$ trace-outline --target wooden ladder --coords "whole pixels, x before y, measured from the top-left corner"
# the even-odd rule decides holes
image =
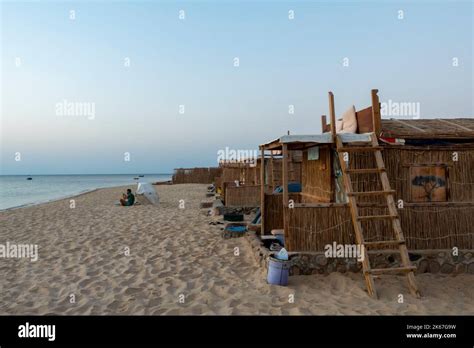
[[[373,132],[370,136],[371,139],[367,146],[345,146],[338,135],[336,141],[338,155],[343,175],[343,183],[348,197],[352,220],[357,243],[364,246],[364,257],[362,262],[364,278],[366,282],[369,295],[377,299],[377,294],[374,283],[373,275],[405,273],[407,277],[409,290],[415,296],[419,298],[420,294],[416,284],[414,272],[417,268],[411,265],[406,244],[401,227],[400,221],[393,195],[396,192],[391,189],[385,168],[384,161],[381,153],[382,147],[380,147],[376,136]],[[400,254],[400,258],[402,267],[374,269],[371,268],[367,250],[386,246],[398,247]],[[390,240],[370,242],[365,241],[361,221],[370,221],[387,219],[391,221],[395,236],[395,240]],[[366,196],[372,197],[379,196],[385,196],[389,214],[387,215],[381,215],[363,216],[359,215],[357,197]],[[352,187],[351,174],[364,174],[367,173],[379,173],[383,191],[354,192]],[[351,152],[373,152],[377,168],[350,169],[348,165],[345,161],[344,154]]]

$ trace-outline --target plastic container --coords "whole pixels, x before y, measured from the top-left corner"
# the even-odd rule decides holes
[[[282,243],[280,243],[283,247],[285,244],[285,240],[284,235],[275,235],[275,238],[280,242]]]
[[[269,263],[267,277],[267,282],[274,285],[287,286],[288,284],[288,280],[289,274],[290,262],[276,259],[272,257],[269,258]]]

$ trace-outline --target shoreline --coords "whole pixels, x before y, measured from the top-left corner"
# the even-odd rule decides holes
[[[0,213],[18,209],[32,207],[40,205],[54,202],[70,198],[77,197],[100,190],[110,188],[115,188],[129,186],[130,184],[125,185],[109,186],[102,187],[98,187],[74,193],[69,194],[65,196],[44,200],[23,204],[16,206],[0,209]],[[156,182],[167,182],[168,180],[159,181],[153,181]],[[130,185],[136,185],[140,182],[135,182]]]
[[[57,198],[50,199],[45,201],[41,201],[29,203],[3,209],[0,209],[0,213],[18,209],[25,208],[33,207],[45,204],[51,203],[70,198],[77,197],[90,193],[109,187],[104,187],[102,188],[96,188],[88,190],[83,191],[65,196],[64,196]],[[121,187],[119,186],[115,186],[114,187],[110,187],[110,188]]]

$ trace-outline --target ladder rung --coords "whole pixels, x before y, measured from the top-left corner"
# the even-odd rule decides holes
[[[352,192],[348,192],[347,195],[350,196],[367,196],[382,195],[386,195],[393,194],[397,191],[393,190],[390,190],[386,191],[370,191]]]
[[[368,151],[366,152],[373,151],[379,151],[383,150],[383,147],[379,146],[351,146],[349,147],[340,147],[337,149],[339,153],[340,152],[361,152]]]
[[[398,215],[374,215],[372,216],[358,216],[357,219],[360,220],[366,220],[383,219],[394,219],[398,218]]]
[[[407,266],[403,267],[383,268],[376,269],[372,269],[365,272],[373,275],[382,274],[387,273],[385,274],[404,273],[412,272],[416,270],[416,266]]]
[[[403,240],[388,240],[386,241],[378,241],[368,242],[364,242],[364,246],[368,248],[374,248],[382,246],[395,246],[403,244],[405,244],[405,241]]]
[[[365,169],[349,169],[345,170],[346,173],[355,174],[374,173],[380,173],[385,171],[385,168],[367,168]]]

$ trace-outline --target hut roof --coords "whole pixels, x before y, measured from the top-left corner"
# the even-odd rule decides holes
[[[305,135],[285,135],[279,138],[269,142],[261,145],[263,147],[267,150],[277,149],[281,148],[282,144],[291,144],[291,148],[295,149],[309,147],[314,146],[318,144],[328,144],[332,143],[331,133],[321,133],[323,134]],[[370,133],[356,134],[358,133],[338,133],[343,142],[347,143],[358,142],[365,142],[370,141]]]
[[[386,120],[382,119],[382,135],[385,137],[404,138],[411,139],[431,139],[435,138],[440,139],[474,139],[474,119],[462,118],[456,118],[454,119],[419,119],[415,120],[411,119],[394,119]]]
[[[382,137],[387,137],[411,139],[474,139],[474,119],[464,118],[455,118],[451,119],[384,119],[381,120],[382,132]],[[259,145],[267,150],[280,149],[284,143],[289,144],[292,149],[300,149],[322,144],[328,144],[332,143],[331,133],[327,132],[322,134],[302,135],[286,135],[269,142]],[[353,143],[370,141],[369,133],[364,133],[360,134],[354,133],[338,133],[344,143]]]

